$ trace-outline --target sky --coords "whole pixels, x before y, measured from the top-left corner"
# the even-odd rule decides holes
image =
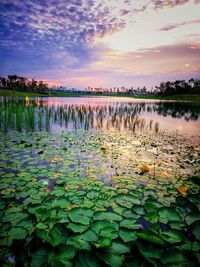
[[[12,74],[45,81],[50,85],[60,85],[82,89],[88,87],[110,87],[119,86],[132,87],[145,86],[149,89],[163,81],[182,79],[200,78],[200,0],[139,0],[39,0],[0,0],[0,76],[6,76]]]

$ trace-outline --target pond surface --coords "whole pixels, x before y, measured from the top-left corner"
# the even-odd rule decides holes
[[[148,101],[135,100],[127,98],[109,98],[105,97],[85,98],[27,98],[0,98],[0,248],[0,266],[10,266],[53,267],[57,266],[82,267],[104,267],[179,266],[191,266],[198,267],[200,263],[200,145],[200,105],[195,103]]]
[[[129,98],[94,97],[86,98],[60,98],[56,97],[46,98],[0,98],[0,115],[1,119],[0,126],[0,130],[6,132],[10,130],[27,131],[47,130],[55,133],[64,130],[68,131],[81,129],[86,130],[98,130],[103,129],[110,130],[115,129],[119,131],[129,130],[133,132],[138,130],[142,131],[151,130],[156,132],[166,130],[169,132],[175,132],[190,135],[188,136],[200,134],[200,106],[198,103],[184,102],[166,102],[143,100],[137,100]]]

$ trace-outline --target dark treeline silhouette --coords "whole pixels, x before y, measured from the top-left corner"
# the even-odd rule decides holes
[[[168,82],[162,82],[161,81],[160,86],[156,87],[155,94],[161,95],[164,96],[169,96],[187,94],[200,94],[200,79],[191,79],[187,81],[183,80],[178,80],[174,82],[166,81]]]
[[[47,85],[43,81],[39,81],[33,80],[35,79],[30,80],[24,77],[22,77],[15,75],[8,75],[8,78],[0,77],[0,88],[24,92],[29,92],[43,94],[49,94],[49,89]]]
[[[200,79],[196,78],[197,79],[191,79],[187,81],[183,80],[177,80],[173,82],[169,81],[165,82],[161,82],[160,85],[155,87],[148,91],[146,87],[141,87],[136,88],[132,87],[128,88],[124,87],[102,88],[103,87],[95,88],[89,87],[82,91],[78,90],[75,88],[68,89],[64,87],[54,88],[49,88],[43,81],[29,80],[27,78],[14,75],[8,75],[8,78],[0,77],[0,89],[6,89],[24,92],[28,92],[44,94],[50,94],[50,93],[55,95],[60,92],[86,93],[87,94],[110,94],[121,95],[123,94],[133,96],[165,96],[190,95],[200,95]]]

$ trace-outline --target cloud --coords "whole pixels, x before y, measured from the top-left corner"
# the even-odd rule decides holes
[[[195,20],[187,21],[181,23],[169,24],[160,28],[159,31],[167,31],[177,28],[181,26],[187,25],[200,23],[200,18],[199,20]]]
[[[50,0],[46,0],[37,2],[32,0],[23,0],[19,1],[15,0],[2,0],[0,10],[2,29],[0,36],[2,41],[9,40],[16,41],[22,45],[26,46],[31,44],[31,41],[36,47],[38,42],[39,44],[44,46],[43,39],[46,44],[54,43],[59,44],[72,52],[79,48],[86,49],[90,47],[95,37],[102,37],[106,34],[110,34],[121,29],[125,26],[125,20],[120,15],[126,16],[130,11],[125,8],[116,10],[118,12],[113,14],[113,7],[105,5],[105,1],[81,0],[62,0],[58,1]]]

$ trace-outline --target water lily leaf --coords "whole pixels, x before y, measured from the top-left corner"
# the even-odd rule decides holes
[[[6,212],[2,219],[3,222],[10,222],[13,226],[16,225],[21,221],[25,219],[30,215],[24,212],[14,212],[12,213],[8,212],[8,213]]]
[[[158,236],[154,235],[148,230],[144,230],[146,229],[143,230],[139,232],[136,232],[136,236],[141,239],[143,239],[150,242],[151,243],[155,244],[162,245],[166,242]]]
[[[120,227],[122,227],[133,230],[140,229],[141,227],[140,228],[140,224],[137,223],[136,220],[129,219],[125,219],[120,222]]]
[[[181,230],[185,227],[185,224],[181,222],[177,221],[172,221],[168,223],[169,225],[172,229]]]
[[[123,256],[115,254],[103,253],[99,254],[98,255],[100,259],[101,259],[107,264],[112,267],[121,267],[122,265],[123,260]]]
[[[30,208],[27,210],[31,213],[35,214],[36,217],[38,222],[43,221],[50,217],[50,212],[49,210],[45,208],[36,207],[34,208]]]
[[[36,227],[38,229],[47,229],[49,227],[45,224],[40,222],[41,223],[36,224],[35,228]]]
[[[184,254],[174,249],[172,250],[166,251],[162,253],[161,258],[161,262],[164,264],[169,264],[177,266],[179,263],[181,267],[181,264],[184,264],[188,262],[187,258],[184,255]]]
[[[135,241],[137,239],[136,232],[134,231],[132,231],[124,229],[120,229],[119,234],[119,235],[121,238],[125,243],[128,242]]]
[[[101,220],[116,221],[120,221],[122,220],[122,216],[113,212],[99,211],[100,212],[96,212],[94,216],[94,220]]]
[[[200,241],[200,221],[195,221],[191,226],[192,232],[194,235],[196,239]]]
[[[200,213],[198,212],[192,212],[188,213],[185,217],[185,220],[188,225],[190,225],[194,222],[200,220]]]
[[[122,206],[130,209],[131,208],[132,208],[134,204],[136,205],[140,205],[141,203],[141,201],[136,197],[132,195],[128,195],[120,194],[121,195],[117,195],[117,197],[115,199],[116,203],[117,203]]]
[[[79,208],[75,208],[69,211],[69,218],[70,218],[72,222],[77,223],[79,223],[85,225],[89,225],[91,220],[91,218],[93,215],[93,211],[89,209]]]
[[[55,199],[52,203],[52,207],[59,207],[63,208],[67,207],[70,203],[70,201],[66,198],[58,198],[60,199]]]
[[[25,229],[21,228],[20,228],[14,227],[16,228],[11,228],[8,232],[8,237],[10,240],[19,239],[24,239],[27,235],[27,231]]]
[[[112,241],[111,238],[107,237],[103,237],[99,239],[98,242],[99,243],[94,243],[94,244],[97,248],[106,247],[110,247],[112,245]]]
[[[77,258],[76,259],[75,267],[101,267],[101,264],[99,263],[97,258],[91,253],[85,252],[85,250],[83,254],[83,252],[79,252],[79,254]]]
[[[114,222],[112,222],[105,220],[101,220],[99,221],[94,222],[91,226],[92,231],[93,230],[99,235],[101,230],[105,228],[111,227],[115,229],[117,232],[119,227],[117,223],[113,221]]]
[[[123,216],[126,218],[131,219],[136,221],[140,216],[139,214],[135,213],[134,212],[130,210],[127,210],[123,212]]]
[[[100,236],[107,237],[113,239],[117,238],[119,236],[118,231],[116,231],[115,227],[111,226],[109,227],[103,228],[100,232]]]
[[[47,258],[47,250],[44,248],[39,248],[39,249],[31,254],[31,267],[37,267],[44,266],[45,263]]]
[[[159,221],[166,224],[167,223],[170,221],[181,221],[180,215],[179,215],[175,209],[171,208],[163,207],[158,210],[159,217]]]
[[[158,248],[150,244],[144,246],[141,242],[137,242],[137,246],[139,250],[139,251],[145,258],[160,259],[161,255],[161,249]]]
[[[42,239],[43,241],[47,241],[49,243],[54,247],[58,245],[62,242],[62,235],[60,231],[56,228],[51,229],[53,230],[48,231],[40,229],[36,231],[38,237]]]
[[[98,235],[93,231],[89,229],[90,230],[88,230],[85,232],[79,235],[79,238],[87,241],[91,241],[96,242],[98,239]]]
[[[78,249],[80,250],[84,250],[91,251],[91,246],[90,242],[89,242],[85,240],[80,238],[79,235],[77,236],[73,236],[68,238],[67,240],[67,244],[73,246]]]
[[[63,244],[63,245],[57,247],[53,250],[50,250],[48,253],[48,262],[54,261],[55,262],[60,262],[67,266],[69,260],[74,258],[76,254],[77,250],[76,248],[72,246],[66,245]]]
[[[76,223],[74,223],[70,222],[70,223],[66,225],[66,229],[67,228],[74,232],[75,233],[81,233],[85,231],[89,228],[89,225],[84,225]]]
[[[181,232],[174,230],[171,230],[167,231],[164,232],[164,230],[161,235],[164,240],[172,244],[177,243],[178,243],[183,240],[184,240],[184,236]]]
[[[105,253],[114,254],[123,254],[128,253],[130,252],[130,248],[126,245],[122,243],[114,241],[113,240],[111,247],[110,247],[105,250],[107,252]]]

